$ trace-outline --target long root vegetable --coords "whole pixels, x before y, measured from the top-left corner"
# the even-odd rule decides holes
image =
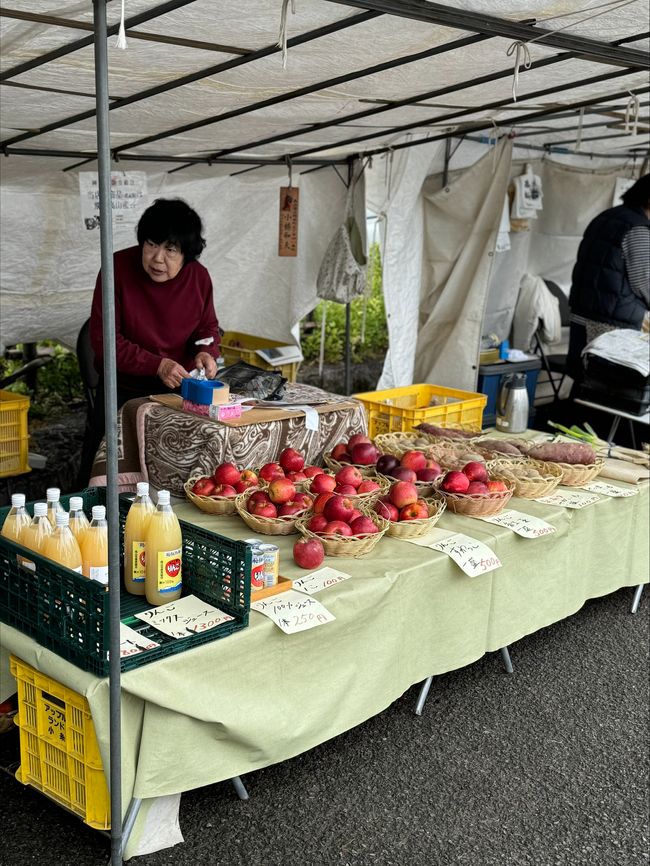
[[[533,446],[528,452],[528,457],[538,460],[570,464],[582,464],[586,465],[593,464],[597,458],[594,450],[590,445],[584,444],[576,444],[560,442],[554,443],[546,443]]]
[[[435,436],[454,439],[456,438],[463,439],[474,438],[477,434],[474,432],[453,428],[445,428],[425,422],[422,422],[414,428],[430,435]]]

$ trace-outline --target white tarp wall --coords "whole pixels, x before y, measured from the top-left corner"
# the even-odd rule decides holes
[[[289,182],[284,168],[266,167],[230,178],[236,167],[195,167],[191,173],[169,174],[166,169],[152,170],[141,163],[120,163],[113,168],[147,171],[147,200],[136,216],[157,197],[182,197],[202,216],[207,246],[200,259],[212,275],[216,313],[221,327],[293,343],[292,327],[317,304],[315,280],[327,244],[343,217],[346,187],[332,168],[324,168],[301,176],[293,171],[293,184],[300,187],[298,257],[278,257],[279,188]],[[12,343],[56,339],[73,346],[80,327],[89,315],[93,287],[100,264],[99,232],[85,229],[81,216],[79,181],[76,173],[63,173],[57,159],[39,160],[12,157],[4,161],[0,207],[4,216],[0,252],[2,267],[0,291],[0,350]],[[114,226],[114,246],[116,250],[136,244],[135,224]]]

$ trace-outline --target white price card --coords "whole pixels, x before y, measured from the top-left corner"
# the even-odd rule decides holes
[[[159,647],[157,642],[145,637],[135,630],[120,622],[120,656],[124,658]]]
[[[350,578],[351,575],[330,567],[324,567],[316,571],[310,573],[303,577],[293,581],[293,589],[307,594],[312,595],[324,589],[337,584]]]
[[[289,590],[276,595],[251,603],[251,609],[261,613],[268,617],[286,634],[292,634],[313,628],[335,620],[335,616],[316,599],[295,590]]]
[[[479,518],[486,522],[507,528],[524,538],[530,539],[552,534],[556,531],[555,527],[538,517],[511,509],[505,510],[494,516]]]
[[[595,493],[615,498],[630,497],[639,494],[638,488],[624,488],[601,481],[593,481],[583,485],[582,489]]]
[[[176,639],[187,637],[193,634],[199,634],[228,621],[233,621],[233,617],[191,595],[182,598],[164,605],[135,614],[137,618],[149,624],[158,630]]]
[[[465,574],[475,577],[501,567],[502,563],[493,551],[483,542],[461,533],[453,533],[447,537],[430,545],[430,548],[449,555]]]
[[[593,504],[599,501],[600,497],[595,494],[580,490],[560,490],[556,489],[553,493],[535,500],[545,504],[554,505],[567,508],[580,509]]]

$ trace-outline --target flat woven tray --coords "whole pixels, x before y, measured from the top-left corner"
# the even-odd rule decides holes
[[[284,517],[270,518],[254,515],[247,511],[247,502],[252,493],[260,488],[252,488],[238,495],[235,500],[236,511],[249,528],[256,533],[267,535],[288,535],[297,532],[296,525],[298,518],[310,515],[310,508],[293,515]]]
[[[506,482],[514,483],[514,495],[521,498],[534,499],[549,495],[562,481],[563,474],[558,465],[527,459],[517,462],[506,459],[489,461],[487,465],[491,477],[498,478]],[[527,478],[522,474],[528,468],[536,469],[542,477],[538,478]]]
[[[359,470],[364,477],[372,477],[375,473],[375,465],[365,465],[341,462],[332,458],[330,453],[328,453],[323,456],[323,463],[335,474],[341,469],[347,466],[353,466]]]
[[[197,495],[190,490],[200,476],[193,476],[183,485],[185,493],[189,501],[202,511],[206,513],[218,515],[225,514],[233,514],[236,510],[235,497],[209,496]]]
[[[374,440],[376,446],[382,454],[390,454],[401,459],[406,452],[412,450],[420,450],[427,454],[427,450],[436,441],[434,437],[418,431],[410,432],[397,432],[381,434],[377,435]]]
[[[431,498],[425,499],[429,514],[428,518],[423,518],[414,520],[398,521],[390,521],[387,535],[395,538],[404,539],[411,539],[421,537],[427,534],[435,525],[442,515],[446,508],[446,502],[444,498],[438,494],[434,494]]]
[[[508,502],[513,494],[514,488],[513,482],[505,480],[504,482],[508,487],[508,491],[499,491],[483,494],[470,494],[448,493],[439,489],[440,495],[444,497],[448,510],[460,515],[476,517],[492,516],[500,512]]]
[[[320,533],[314,533],[306,527],[309,517],[299,518],[296,522],[296,529],[305,537],[319,539],[322,543],[327,556],[359,558],[371,552],[389,528],[389,521],[381,517],[368,504],[359,504],[358,509],[365,515],[371,517],[379,528],[379,532],[371,534],[355,536],[330,536]]]
[[[418,498],[425,499],[430,498],[435,491],[437,479],[431,482],[418,481],[412,482],[418,491]],[[389,476],[385,476],[378,473],[377,478],[387,482],[387,489],[383,492],[387,493],[392,485],[398,482],[398,479]]]
[[[562,472],[562,485],[579,487],[596,478],[600,473],[604,466],[604,461],[599,458],[592,464],[580,464],[552,463],[549,461],[540,461],[546,466],[554,466],[559,468]]]

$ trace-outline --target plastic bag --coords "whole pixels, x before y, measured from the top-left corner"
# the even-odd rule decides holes
[[[283,377],[279,371],[267,371],[242,361],[238,361],[220,371],[215,378],[229,384],[231,393],[242,395],[252,398],[264,400],[280,400],[284,395],[287,379]]]

